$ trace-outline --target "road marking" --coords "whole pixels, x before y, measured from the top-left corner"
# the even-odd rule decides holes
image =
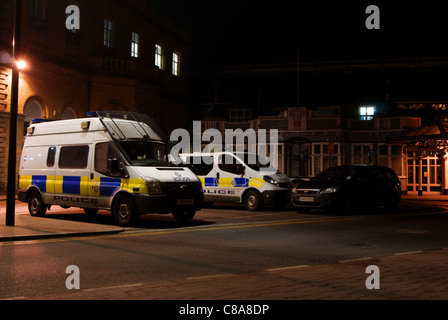
[[[138,283],[134,284],[130,284],[115,286],[106,287],[94,288],[87,289],[81,290],[85,292],[90,292],[103,290],[118,289],[128,288],[139,287],[145,285],[142,283]]]
[[[213,227],[207,226],[202,226],[185,228],[172,230],[173,229],[167,229],[159,231],[145,231],[133,233],[127,233],[115,235],[105,236],[106,237],[117,237],[136,236],[140,236],[145,234],[152,235],[157,235],[177,233],[183,233],[199,231],[210,231],[232,229],[256,228],[260,227],[277,226],[284,225],[305,224],[325,222],[334,222],[356,220],[362,219],[353,217],[351,218],[334,218],[328,219],[328,218],[304,220],[294,220],[276,221],[270,222],[242,223],[225,225]]]
[[[195,280],[210,279],[214,278],[225,277],[233,276],[236,274],[221,274],[217,275],[209,275],[205,276],[189,277],[185,278],[188,280]]]
[[[408,251],[410,252],[406,252],[396,253],[394,254],[395,256],[408,255],[422,253],[425,251]]]
[[[266,269],[266,271],[270,272],[285,271],[289,270],[305,268],[310,267],[310,265],[299,265],[295,266],[290,266],[286,267],[274,268]]]
[[[358,258],[354,259],[342,260],[338,262],[340,263],[345,263],[356,262],[361,261],[372,260],[372,257],[362,257],[364,258]]]
[[[427,232],[427,230],[411,229],[398,229],[397,231],[398,233],[413,234],[426,234]]]
[[[185,227],[180,229],[165,229],[157,231],[150,230],[127,231],[117,234],[96,235],[79,237],[75,236],[65,238],[45,239],[29,241],[27,242],[24,241],[19,244],[28,244],[46,243],[61,242],[77,240],[87,240],[111,238],[120,238],[144,236],[155,235],[162,235],[180,233],[186,233],[204,231],[212,231],[223,230],[238,229],[255,228],[288,225],[302,224],[321,223],[329,222],[350,221],[363,219],[360,217],[352,217],[348,218],[322,218],[303,220],[281,220],[269,222],[251,222],[230,224],[213,227],[208,225],[204,226]],[[7,245],[17,245],[19,242],[6,242],[4,243],[0,243],[0,246]]]

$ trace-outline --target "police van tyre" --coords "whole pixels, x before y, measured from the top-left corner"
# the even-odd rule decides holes
[[[196,211],[194,210],[177,210],[172,213],[173,218],[179,222],[183,223],[190,222],[194,217],[196,213]]]
[[[126,226],[137,220],[137,214],[135,205],[132,199],[128,196],[124,195],[120,195],[114,202],[112,210],[112,214],[115,221],[119,226]]]
[[[261,194],[257,191],[253,190],[249,191],[248,191],[245,197],[245,201],[244,204],[247,209],[251,211],[257,211],[261,208],[262,204],[262,198]]]
[[[29,211],[31,216],[36,217],[41,217],[45,216],[47,208],[47,206],[45,205],[39,192],[35,191],[32,191],[29,196],[28,199],[28,205]]]

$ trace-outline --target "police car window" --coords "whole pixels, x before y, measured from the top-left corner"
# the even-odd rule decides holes
[[[66,169],[86,169],[88,162],[89,146],[85,145],[86,146],[72,146],[62,147],[60,153],[59,164],[59,168]]]
[[[47,167],[54,167],[55,163],[56,149],[56,147],[50,147],[48,151],[47,162]]]
[[[213,168],[213,164],[208,164],[204,163],[202,157],[188,157],[186,160],[187,165],[195,174],[200,176],[204,176],[210,173],[210,172]]]

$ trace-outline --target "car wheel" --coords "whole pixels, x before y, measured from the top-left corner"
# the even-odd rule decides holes
[[[251,211],[257,211],[261,208],[262,202],[260,193],[252,190],[253,191],[250,191],[246,194],[245,201],[244,203],[246,208]]]
[[[39,192],[35,191],[32,191],[28,199],[28,205],[29,211],[31,216],[37,217],[41,217],[45,216],[47,208],[47,206],[45,205]]]
[[[126,226],[135,221],[137,217],[137,213],[136,210],[135,205],[132,199],[128,196],[121,195],[115,200],[112,211],[112,214],[115,221],[119,226]]]
[[[196,211],[192,210],[177,210],[179,211],[174,211],[172,214],[174,218],[175,219],[179,222],[184,223],[191,221],[194,218]]]

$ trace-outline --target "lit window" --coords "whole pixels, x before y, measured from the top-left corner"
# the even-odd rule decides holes
[[[105,19],[104,22],[104,46],[108,47],[112,47],[112,21]]]
[[[372,120],[374,115],[375,115],[375,107],[360,107],[360,112],[361,120]]]
[[[155,47],[155,65],[160,69],[162,69],[162,47],[160,45],[156,44]]]
[[[131,50],[131,56],[135,58],[138,58],[139,56],[139,34],[138,34],[134,32],[132,33]]]
[[[179,75],[180,57],[178,53],[173,53],[172,66],[172,74],[176,76],[180,76]]]

